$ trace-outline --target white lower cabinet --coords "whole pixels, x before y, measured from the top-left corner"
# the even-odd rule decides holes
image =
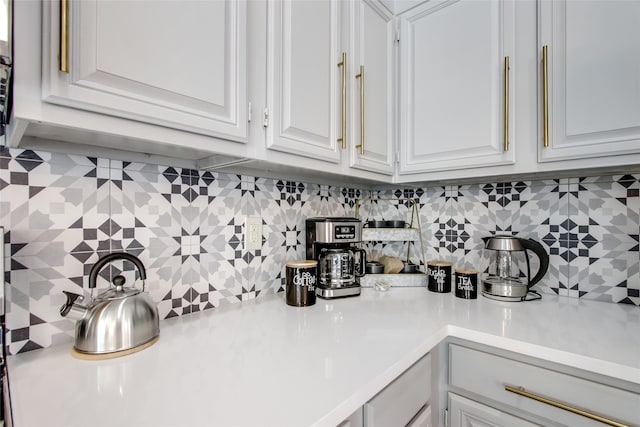
[[[362,407],[357,410],[350,416],[338,425],[337,427],[362,427],[363,425],[363,409]]]
[[[398,426],[417,427],[432,427],[432,416],[429,401],[431,397],[431,355],[427,354],[395,379],[362,407],[338,425],[338,427],[394,427]]]
[[[615,386],[582,377],[580,371],[567,372],[568,368],[553,366],[545,367],[550,363],[537,360],[523,361],[455,344],[449,344],[449,413],[452,426],[474,426],[497,425],[514,426],[527,425],[603,426],[597,419],[622,423],[608,425],[639,425],[640,392],[632,387],[622,388],[623,384],[616,382]],[[531,424],[523,419],[536,423]]]
[[[491,407],[463,397],[453,393],[449,393],[448,396],[449,427],[497,427],[501,426],[508,427],[532,427],[537,425],[532,423]]]
[[[431,406],[425,406],[407,426],[410,427],[433,427],[432,419],[432,415]]]
[[[429,425],[419,423],[409,424],[416,420],[417,416],[427,405],[431,396],[431,355],[426,355],[415,364],[397,378],[384,389],[364,405],[364,427],[384,427],[414,425]]]

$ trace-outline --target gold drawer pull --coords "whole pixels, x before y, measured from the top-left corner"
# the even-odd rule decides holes
[[[365,121],[364,104],[365,100],[364,75],[364,65],[360,65],[360,73],[355,75],[355,78],[360,79],[360,143],[354,147],[360,149],[360,154],[364,155],[365,146],[364,137],[365,126],[364,119]]]
[[[342,136],[336,140],[341,144],[342,149],[346,149],[346,123],[347,105],[346,107],[347,99],[346,76],[347,59],[346,56],[346,52],[342,52],[342,60],[336,65],[342,68],[341,73],[341,80],[342,84],[341,89],[341,105],[342,109],[341,124]]]
[[[504,145],[503,149],[505,152],[509,150],[509,83],[510,61],[509,56],[505,56],[504,63],[504,125]]]
[[[69,73],[69,0],[60,0],[60,34],[59,71],[66,73]]]
[[[516,387],[505,385],[505,390],[519,395],[525,397],[547,404],[573,413],[605,424],[610,426],[623,427],[629,427],[631,426],[592,413],[545,397],[531,392],[526,391],[523,387]]]
[[[548,51],[548,47],[546,44],[542,49],[542,57],[543,79],[543,147],[549,147],[549,136],[548,115],[549,117],[548,108]]]

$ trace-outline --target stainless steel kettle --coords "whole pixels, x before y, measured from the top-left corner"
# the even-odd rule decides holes
[[[547,272],[549,264],[549,256],[542,245],[533,239],[526,239],[505,235],[497,235],[483,238],[485,245],[483,256],[485,260],[484,265],[488,265],[482,279],[482,293],[487,297],[500,300],[511,301],[527,301],[530,288],[540,281]],[[532,279],[528,251],[532,251],[539,258],[539,267]],[[523,270],[527,272],[523,278]]]
[[[146,271],[141,261],[135,256],[125,253],[113,253],[99,259],[90,271],[88,288],[92,289],[96,287],[96,283],[99,272],[109,263],[115,260],[121,259],[130,261],[137,267],[142,284],[142,290],[130,287],[125,287],[125,278],[117,275],[113,280],[114,288],[110,288],[100,294],[85,305],[78,304],[83,301],[83,296],[69,292],[64,291],[67,297],[67,301],[60,309],[61,316],[76,320],[75,341],[74,349],[81,353],[97,355],[126,351],[145,345],[159,336],[159,317],[156,305],[144,290],[144,281],[146,277]]]

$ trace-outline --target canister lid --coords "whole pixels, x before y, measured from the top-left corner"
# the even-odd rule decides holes
[[[442,267],[452,266],[452,263],[447,261],[431,261],[427,262],[428,267],[429,266]]]
[[[455,273],[468,274],[478,274],[478,272],[477,270],[469,269],[457,269],[456,268]]]
[[[286,262],[286,266],[289,267],[293,267],[297,268],[304,267],[316,267],[318,262],[314,260],[299,260],[297,261],[290,261]]]

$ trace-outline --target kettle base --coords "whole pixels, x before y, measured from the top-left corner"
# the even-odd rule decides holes
[[[72,348],[71,353],[73,357],[84,360],[102,360],[115,358],[124,356],[138,352],[143,350],[153,345],[159,340],[159,336],[157,336],[152,339],[144,343],[132,348],[128,349],[105,353],[89,353],[80,351],[75,348]]]
[[[529,289],[527,285],[515,280],[490,278],[482,281],[482,294],[490,298],[506,301],[519,301],[526,297]]]
[[[519,297],[509,296],[502,296],[494,295],[487,293],[482,292],[482,295],[487,298],[494,300],[500,301],[511,302],[517,302],[524,301],[524,297],[518,296]]]

